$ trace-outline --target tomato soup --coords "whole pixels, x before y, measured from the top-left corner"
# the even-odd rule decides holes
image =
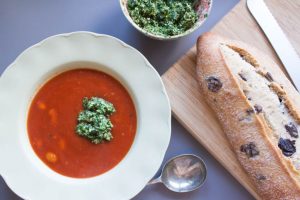
[[[33,99],[29,109],[27,124],[28,134],[32,148],[40,159],[53,170],[63,175],[76,178],[84,178],[96,176],[105,172],[111,169],[119,163],[125,156],[129,150],[133,142],[136,133],[137,119],[134,104],[127,90],[114,78],[102,72],[89,69],[76,69],[61,73],[44,84],[39,90]],[[116,112],[110,116],[111,121],[113,125],[112,131],[113,139],[108,142],[106,141],[99,144],[94,144],[85,138],[78,135],[75,131],[79,112],[83,110],[82,101],[84,97],[100,97],[114,104]]]

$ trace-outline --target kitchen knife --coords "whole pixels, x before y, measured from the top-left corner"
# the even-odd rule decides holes
[[[267,7],[263,0],[247,0],[247,4],[248,8],[255,19],[261,28],[272,45],[274,49],[281,61],[293,82],[296,89],[300,90],[300,60],[295,50],[288,39]]]

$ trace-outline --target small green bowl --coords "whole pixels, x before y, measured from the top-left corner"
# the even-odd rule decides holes
[[[195,23],[193,27],[192,27],[186,31],[180,34],[172,36],[166,36],[156,35],[152,33],[146,31],[140,27],[134,22],[130,16],[127,8],[127,4],[128,0],[120,0],[120,5],[123,12],[123,13],[129,22],[139,31],[145,35],[151,38],[159,40],[171,40],[179,38],[186,36],[190,34],[196,30],[205,22],[209,15],[212,7],[212,4],[213,0],[198,0],[195,9],[199,17],[197,22]]]

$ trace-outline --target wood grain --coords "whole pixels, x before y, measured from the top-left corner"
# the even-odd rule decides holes
[[[163,80],[169,96],[171,103],[173,115],[233,176],[257,199],[260,199],[255,188],[238,162],[226,138],[216,117],[211,110],[206,104],[199,91],[199,87],[195,75],[196,47],[194,46],[162,76]],[[283,68],[273,49],[249,12],[246,6],[246,0],[241,0],[236,7],[219,22],[211,31],[230,38],[243,41],[253,45],[262,50],[271,57]],[[300,53],[300,24],[298,21],[300,18],[300,0],[266,0],[267,5],[299,53]]]

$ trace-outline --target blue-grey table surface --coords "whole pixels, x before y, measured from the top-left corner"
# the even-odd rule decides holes
[[[125,18],[120,9],[118,0],[50,0],[0,0],[0,75],[6,68],[23,50],[49,36],[65,32],[80,31],[89,31],[111,35],[120,39],[134,47],[144,54],[161,75],[189,49],[194,45],[197,37],[202,33],[211,29],[239,0],[214,0],[212,12],[205,24],[192,34],[187,37],[173,41],[166,42],[153,40],[144,36],[134,29]],[[187,200],[200,199],[210,200],[227,199],[249,200],[254,198],[204,149],[173,117],[172,122],[172,135],[170,144],[164,159],[166,160],[176,155],[186,153],[192,153],[198,155],[204,159],[207,165],[208,171],[208,177],[203,187],[193,192],[181,194],[175,193],[167,190],[163,185],[159,184],[146,187],[133,199],[138,200],[150,200],[183,199]],[[13,200],[21,199],[10,190],[0,176],[0,200]]]

